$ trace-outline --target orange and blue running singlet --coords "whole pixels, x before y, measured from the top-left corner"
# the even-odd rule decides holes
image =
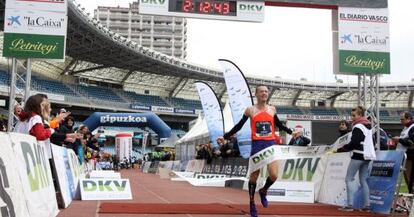
[[[276,144],[275,141],[276,136],[275,135],[275,129],[274,116],[273,112],[268,105],[265,110],[261,111],[254,107],[253,108],[253,114],[251,118],[252,145],[251,156],[255,154],[266,148]]]
[[[265,110],[261,111],[259,110],[255,107],[253,107],[253,114],[251,118],[251,125],[252,139],[253,141],[258,140],[275,140],[275,130],[274,115],[271,110],[269,106],[267,106]]]

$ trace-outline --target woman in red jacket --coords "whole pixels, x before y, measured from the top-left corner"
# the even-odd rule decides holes
[[[25,103],[24,110],[19,117],[20,121],[16,127],[15,131],[20,133],[29,134],[35,137],[39,141],[43,141],[45,142],[48,155],[49,158],[51,158],[51,150],[50,143],[49,139],[54,132],[54,130],[48,126],[48,122],[51,110],[50,102],[45,94],[35,94],[37,95],[30,96]]]

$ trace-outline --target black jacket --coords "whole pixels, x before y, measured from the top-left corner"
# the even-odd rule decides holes
[[[365,136],[362,131],[358,128],[354,127],[352,131],[351,141],[347,144],[337,150],[337,152],[347,152],[355,150],[363,151],[364,150],[362,142],[365,140]],[[360,160],[365,160],[363,154],[354,152],[351,158],[351,159]],[[369,129],[371,129],[371,124],[367,124],[363,126],[367,127]]]
[[[288,145],[299,146],[306,146],[311,143],[310,139],[304,136],[300,136],[296,138],[292,138],[289,143]]]
[[[408,133],[408,137],[404,139],[399,139],[399,143],[400,143],[404,146],[408,148],[406,152],[407,156],[407,158],[411,160],[414,159],[414,149],[412,148],[414,145],[414,126],[413,129],[412,127]],[[414,124],[414,121],[413,123],[410,124]]]
[[[72,129],[65,124],[67,123],[62,123],[64,124],[60,124],[59,128],[55,129],[55,133],[51,135],[51,142],[56,145],[61,146],[65,143],[66,147],[71,147],[72,144],[68,142],[65,141],[66,137],[66,134],[69,134],[74,133]]]

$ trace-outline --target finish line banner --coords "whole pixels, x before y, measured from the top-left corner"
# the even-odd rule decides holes
[[[277,160],[283,160],[301,158],[306,158],[319,157],[325,154],[330,148],[330,146],[312,146],[308,147],[298,146],[276,145],[270,147],[274,149]],[[255,156],[262,152],[260,152],[253,156]]]
[[[221,174],[205,174],[189,172],[179,172],[173,171],[179,178],[188,182],[192,185],[194,186],[213,187],[225,187],[225,182],[231,180],[235,180],[248,181],[248,179],[244,177],[228,177],[227,175]]]

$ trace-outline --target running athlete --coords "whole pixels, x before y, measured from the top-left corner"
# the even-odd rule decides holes
[[[251,121],[252,143],[251,158],[257,153],[266,149],[276,144],[275,141],[276,138],[275,133],[275,124],[279,129],[291,134],[296,135],[296,132],[293,132],[281,123],[276,114],[276,107],[267,104],[268,96],[269,98],[268,88],[262,85],[256,87],[255,95],[257,99],[257,103],[255,105],[247,107],[242,118],[229,132],[225,133],[223,137],[219,137],[216,141],[220,144],[224,144],[233,135],[240,130],[249,117]],[[266,197],[268,188],[277,180],[278,168],[277,161],[274,159],[267,162],[267,166],[269,175],[266,180],[264,187],[259,190],[259,194],[261,199],[261,203],[266,209],[268,206],[268,202]],[[257,212],[254,200],[254,196],[256,188],[256,182],[260,172],[260,167],[254,171],[250,171],[250,175],[248,187],[249,188],[250,208],[250,213],[252,217],[257,217]],[[250,163],[249,165],[249,170],[252,170]]]

